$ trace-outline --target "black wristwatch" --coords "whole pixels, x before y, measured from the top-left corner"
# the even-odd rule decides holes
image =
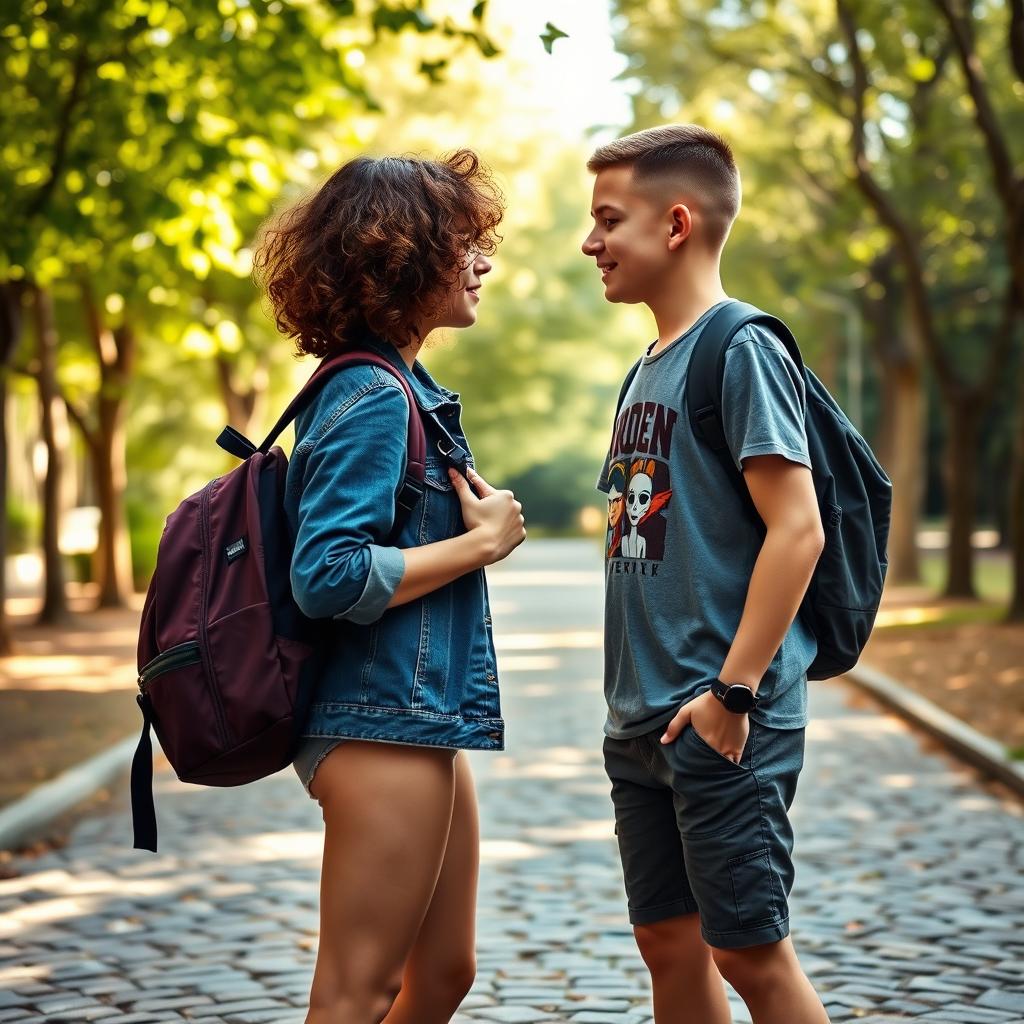
[[[745,684],[727,684],[716,678],[711,685],[711,692],[718,701],[730,712],[741,714],[749,713],[758,704],[758,697],[750,687]]]

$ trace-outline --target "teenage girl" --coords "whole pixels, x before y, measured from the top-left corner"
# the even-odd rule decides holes
[[[344,165],[316,192],[272,223],[261,241],[255,262],[282,332],[294,339],[299,353],[325,358],[350,348],[380,353],[390,366],[357,365],[339,370],[296,420],[285,502],[295,541],[290,577],[296,602],[308,616],[331,621],[330,637],[294,767],[325,821],[319,946],[306,1024],[442,1024],[450,1019],[473,983],[479,819],[466,749],[502,750],[503,731],[484,566],[503,559],[526,538],[522,509],[510,491],[493,489],[476,471],[460,421],[460,397],[436,383],[416,357],[433,330],[473,325],[503,210],[500,195],[474,153],[464,149],[445,159],[359,158]],[[426,492],[396,533],[396,498],[406,470],[410,403],[395,374],[405,375],[427,435]]]

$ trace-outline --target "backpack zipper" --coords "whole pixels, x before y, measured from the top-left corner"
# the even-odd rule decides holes
[[[170,648],[160,653],[147,664],[140,673],[138,679],[139,690],[144,694],[148,685],[157,677],[167,672],[199,662],[201,658],[197,641],[187,641]]]
[[[217,716],[222,745],[226,748],[228,744],[227,730],[223,706],[221,701],[209,652],[207,623],[210,571],[209,503],[211,489],[216,480],[209,483],[201,492],[199,510],[202,553],[201,603],[199,621],[199,647],[204,666],[206,680]]]

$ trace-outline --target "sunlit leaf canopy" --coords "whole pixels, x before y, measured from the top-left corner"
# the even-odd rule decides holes
[[[835,0],[686,0],[682,2],[617,0],[619,47],[629,60],[627,73],[644,83],[635,104],[640,125],[692,119],[721,130],[733,143],[744,177],[745,200],[726,273],[768,301],[781,299],[790,316],[802,317],[824,290],[848,292],[866,284],[864,272],[892,243],[853,186],[850,165],[850,55],[837,23]],[[999,320],[998,304],[985,305],[1000,292],[1010,271],[1000,252],[1005,244],[1005,222],[993,185],[992,173],[949,38],[932,0],[908,0],[894,3],[855,3],[857,38],[872,79],[866,99],[866,154],[881,185],[891,192],[908,222],[918,226],[926,257],[926,281],[937,290],[953,357],[976,375],[985,345],[966,343]],[[1006,59],[1008,10],[1000,0],[974,4],[978,51],[1010,138],[1024,134],[1024,89]]]
[[[357,152],[417,152],[427,156],[471,144],[494,169],[509,200],[509,215],[477,331],[460,338],[451,332],[427,358],[438,376],[466,394],[466,422],[482,465],[499,480],[570,453],[576,464],[571,510],[590,497],[606,412],[599,400],[614,387],[628,339],[606,315],[597,279],[577,248],[586,228],[589,188],[582,125],[567,135],[552,118],[534,78],[549,35],[565,46],[570,35],[536,12],[526,27],[523,4],[206,2],[176,4],[132,0],[115,4],[28,3],[0,30],[0,86],[11,100],[1,114],[4,238],[0,277],[29,280],[55,294],[61,339],[60,375],[69,398],[88,403],[100,382],[90,337],[82,322],[81,289],[88,284],[109,326],[131,319],[144,339],[130,393],[129,502],[135,513],[156,522],[180,496],[226,465],[212,440],[226,416],[213,367],[227,361],[242,387],[269,374],[269,397],[259,405],[252,432],[260,432],[310,366],[292,362],[289,343],[277,335],[249,275],[257,228]],[[515,446],[500,425],[514,412],[521,423]],[[580,359],[582,344],[595,358]]]
[[[88,281],[111,326],[131,319],[143,340],[130,396],[129,499],[138,523],[159,521],[173,502],[227,465],[211,441],[226,419],[220,381],[226,364],[237,385],[264,388],[249,430],[258,435],[309,369],[276,333],[250,277],[253,242],[260,224],[358,152],[435,154],[470,144],[494,168],[508,200],[508,214],[475,329],[435,338],[424,358],[443,382],[464,394],[466,424],[481,467],[498,481],[525,488],[542,520],[566,527],[591,497],[618,379],[654,327],[643,309],[607,306],[593,265],[578,250],[589,225],[590,178],[584,166],[594,144],[628,129],[669,121],[697,121],[721,130],[737,151],[745,200],[723,264],[726,289],[787,316],[814,366],[846,402],[856,389],[843,366],[858,297],[877,294],[873,270],[891,252],[892,239],[854,186],[850,164],[849,56],[831,0],[617,0],[601,3],[550,8],[538,0],[363,2],[43,2],[22,5],[0,29],[0,86],[8,100],[0,112],[0,180],[5,196],[0,278],[30,278],[54,292],[61,335],[60,376],[72,397],[93,395],[99,379],[79,308],[81,284]],[[932,0],[873,3],[853,3],[872,80],[866,98],[866,151],[877,177],[919,234],[945,345],[968,380],[979,378],[1006,275],[1005,226],[963,86]],[[1004,57],[1007,10],[996,0],[976,4],[977,45],[1010,137],[1022,137],[1021,90]],[[553,114],[554,103],[586,109],[596,135]],[[869,433],[878,417],[878,394],[869,365],[864,424]],[[1010,420],[1004,408],[997,433],[1006,448]],[[622,71],[615,96],[606,80]],[[607,109],[586,102],[600,92]]]

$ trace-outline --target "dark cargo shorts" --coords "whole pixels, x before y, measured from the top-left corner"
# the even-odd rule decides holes
[[[774,729],[750,720],[748,737],[739,763],[733,762],[710,746],[689,724],[671,745],[660,744],[664,728],[627,740],[604,738],[605,767],[611,781],[617,834],[632,925],[648,924],[699,911],[702,937],[713,948],[737,948],[778,941],[789,933],[788,897],[795,877],[791,856],[795,839],[787,813],[793,801],[804,754],[804,729]]]

